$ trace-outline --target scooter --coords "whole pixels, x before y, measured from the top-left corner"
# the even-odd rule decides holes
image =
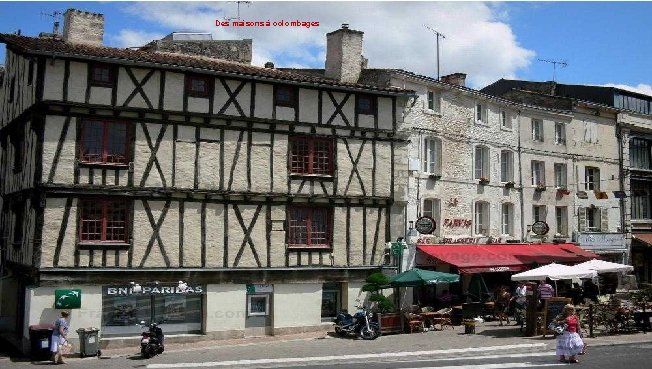
[[[164,352],[164,335],[162,329],[158,326],[165,321],[156,322],[152,322],[148,325],[145,321],[141,321],[139,325],[144,328],[146,327],[148,329],[142,333],[141,344],[141,355],[147,359]]]
[[[373,313],[365,309],[360,304],[357,311],[354,315],[349,314],[346,310],[341,311],[334,320],[335,326],[335,331],[339,336],[344,337],[348,335],[353,335],[366,340],[373,340],[377,338],[381,335],[380,328],[377,322],[373,321]]]

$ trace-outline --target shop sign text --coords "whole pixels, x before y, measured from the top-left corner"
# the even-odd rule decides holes
[[[158,295],[181,294],[199,294],[204,293],[205,289],[204,285],[189,285],[184,293],[176,285],[162,286],[155,286],[147,285],[142,287],[142,291],[135,294],[142,295]],[[115,296],[126,296],[134,294],[131,287],[104,287],[104,295]]]

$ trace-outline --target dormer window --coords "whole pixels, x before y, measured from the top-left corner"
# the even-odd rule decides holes
[[[294,108],[296,104],[296,97],[297,93],[296,89],[290,86],[277,86],[275,90],[274,101],[275,105],[280,106],[290,107]]]
[[[375,97],[367,95],[360,95],[357,99],[357,105],[356,103],[357,113],[360,114],[371,115],[375,115],[376,109],[376,101]]]
[[[186,91],[188,96],[195,97],[200,97],[204,98],[209,96],[210,92],[210,78],[206,76],[194,75],[186,75]]]
[[[108,87],[112,87],[114,83],[114,76],[113,69],[110,65],[106,64],[101,64],[93,64],[90,66],[91,70],[90,77],[91,78],[90,83],[93,86]]]

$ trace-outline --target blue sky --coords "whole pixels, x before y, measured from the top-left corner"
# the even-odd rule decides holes
[[[103,13],[106,21],[105,44],[119,47],[136,46],[176,30],[212,32],[216,38],[254,38],[254,65],[271,59],[278,66],[323,67],[325,48],[325,34],[339,27],[340,23],[350,23],[351,27],[365,32],[364,51],[371,67],[389,67],[405,69],[428,75],[435,75],[434,38],[422,25],[427,24],[448,36],[442,43],[442,73],[467,72],[470,87],[479,88],[501,77],[540,80],[552,80],[552,66],[536,59],[568,60],[568,67],[557,70],[557,80],[566,83],[627,86],[652,94],[652,77],[648,70],[652,63],[652,2],[518,2],[490,3],[458,2],[454,3],[408,2],[355,3],[351,2],[324,3],[318,2],[292,3],[255,2],[250,5],[242,5],[241,16],[242,20],[263,20],[294,19],[320,22],[320,26],[309,29],[280,27],[258,28],[215,27],[215,20],[237,15],[234,2],[193,3],[67,2],[1,2],[0,7],[0,31],[9,33],[20,29],[25,36],[51,30],[52,20],[39,14],[72,7]],[[0,58],[4,61],[4,47],[0,52]]]

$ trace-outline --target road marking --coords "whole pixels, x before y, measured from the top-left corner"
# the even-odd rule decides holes
[[[400,368],[403,369],[494,369],[517,368],[546,367],[552,366],[567,365],[563,363],[536,364],[528,363],[499,363],[497,364],[490,364],[468,365],[447,366],[441,367],[429,367],[407,368]]]
[[[232,366],[254,365],[267,364],[281,364],[296,363],[315,362],[340,360],[354,360],[419,356],[449,354],[472,353],[484,352],[501,351],[516,349],[541,348],[546,346],[545,342],[535,344],[525,344],[494,346],[484,347],[453,349],[422,351],[393,352],[347,355],[312,357],[295,357],[268,359],[237,360],[216,362],[183,363],[161,364],[148,364],[147,368],[155,369],[176,368],[198,368],[209,367]]]

